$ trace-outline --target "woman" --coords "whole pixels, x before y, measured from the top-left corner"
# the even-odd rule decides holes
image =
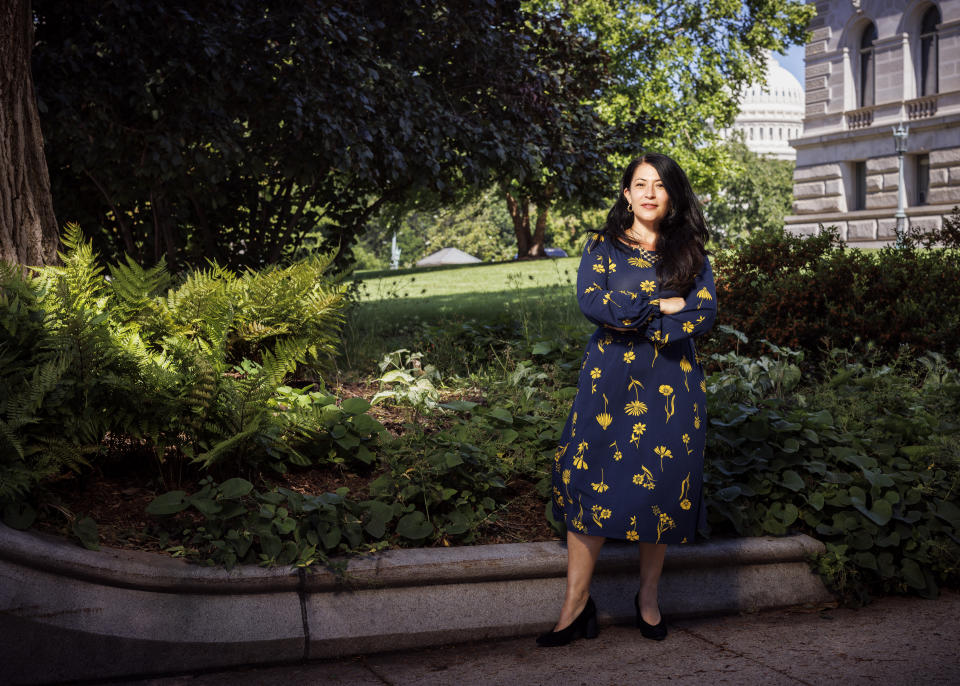
[[[587,242],[578,271],[577,296],[583,314],[598,326],[584,353],[576,395],[556,453],[553,475],[553,515],[567,527],[568,560],[566,594],[557,625],[536,640],[542,646],[563,645],[580,636],[597,637],[596,607],[589,595],[590,578],[605,538],[639,541],[641,586],[634,599],[637,625],[645,637],[662,640],[667,634],[656,596],[667,543],[691,543],[698,528],[706,524],[701,492],[706,418],[704,374],[692,340],[712,328],[716,312],[714,280],[704,246],[708,235],[698,202],[682,169],[666,155],[647,154],[631,162],[623,173],[620,195],[608,215],[605,227]]]

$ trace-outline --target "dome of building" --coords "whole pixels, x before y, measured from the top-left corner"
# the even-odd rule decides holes
[[[800,137],[802,133],[802,124],[805,111],[805,97],[804,88],[796,78],[776,61],[772,54],[768,52],[765,84],[755,83],[748,87],[741,103],[741,110],[733,125],[732,130],[741,132],[744,141],[749,149],[757,153],[780,159],[796,159],[796,152],[789,144],[789,140]],[[729,136],[731,128],[724,132]]]

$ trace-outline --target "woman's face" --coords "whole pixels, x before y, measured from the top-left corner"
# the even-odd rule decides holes
[[[670,208],[669,196],[655,168],[651,164],[644,163],[637,166],[635,170],[629,187],[623,190],[627,201],[632,207],[635,218],[648,227],[655,228],[666,215]]]

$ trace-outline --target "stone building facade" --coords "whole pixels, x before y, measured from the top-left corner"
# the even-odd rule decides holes
[[[817,14],[810,26],[813,35],[805,50],[805,113],[802,136],[790,142],[797,152],[794,186],[793,215],[786,218],[787,230],[804,234],[816,233],[819,224],[838,226],[847,243],[866,247],[886,244],[895,239],[898,177],[898,161],[892,129],[902,122],[910,131],[904,161],[906,213],[911,227],[935,227],[960,203],[960,0],[815,0]]]

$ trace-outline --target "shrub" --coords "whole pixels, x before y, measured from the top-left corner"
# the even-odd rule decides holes
[[[835,228],[825,229],[817,236],[799,237],[780,231],[754,233],[738,251],[726,251],[717,256],[717,282],[720,322],[743,332],[752,340],[766,339],[778,344],[806,350],[810,362],[822,358],[820,351],[834,347],[851,348],[870,340],[890,358],[904,345],[917,353],[930,350],[951,354],[959,348],[955,333],[960,330],[960,244],[954,237],[960,226],[960,214],[945,220],[944,229],[928,237],[910,235],[904,248],[886,247],[873,252],[846,248]],[[762,351],[757,344],[749,348],[756,353]],[[943,242],[939,247],[930,244],[935,240]],[[716,351],[715,339],[710,347]]]
[[[0,265],[0,502],[23,499],[39,481],[66,468],[78,469],[102,451],[106,435],[152,452],[161,465],[172,455],[185,456],[206,467],[233,464],[236,469],[268,464],[279,470],[346,452],[371,460],[365,445],[383,429],[369,417],[361,418],[369,404],[336,406],[333,396],[286,385],[296,372],[322,370],[334,353],[341,321],[342,291],[327,274],[331,256],[314,257],[283,267],[235,273],[215,265],[189,274],[176,287],[162,264],[146,271],[131,260],[110,267],[109,279],[79,229],[71,224],[63,237],[62,266],[48,266],[26,275],[14,265]]]
[[[921,359],[920,373],[903,357],[893,364],[853,362],[846,351],[832,350],[823,383],[798,385],[801,378],[793,353],[775,348],[776,356],[751,359],[732,353],[717,357],[723,369],[708,378],[709,423],[705,483],[709,523],[718,531],[731,530],[738,535],[779,535],[798,530],[825,542],[828,551],[815,562],[828,585],[851,602],[865,602],[870,593],[915,592],[932,598],[941,584],[956,586],[960,579],[960,510],[955,503],[960,480],[960,375],[934,352]]]

